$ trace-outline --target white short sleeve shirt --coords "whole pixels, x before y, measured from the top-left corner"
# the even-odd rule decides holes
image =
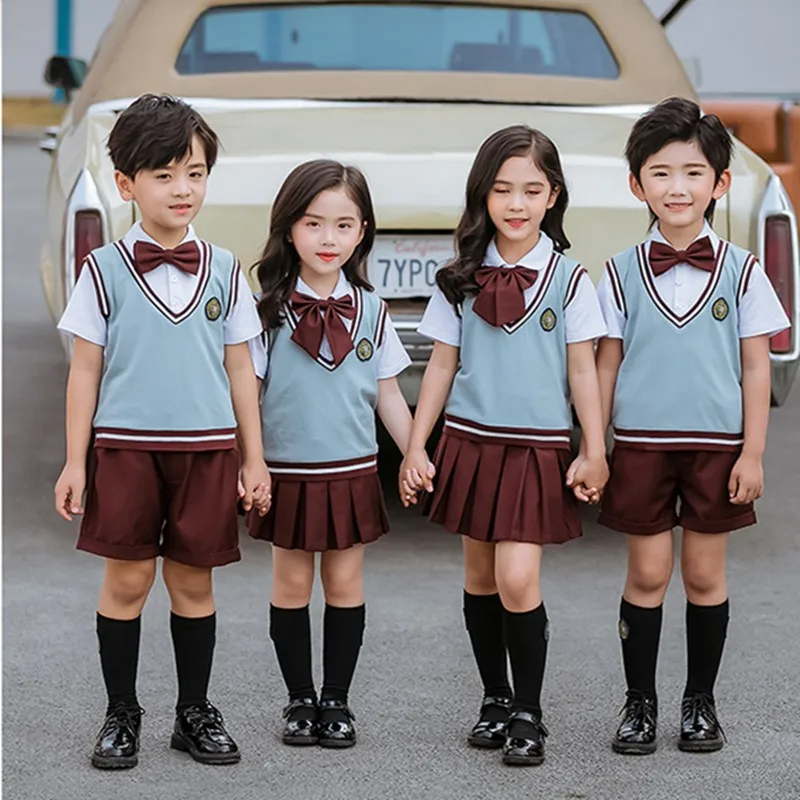
[[[740,300],[738,312],[739,338],[746,338],[764,335],[772,336],[789,327],[790,322],[769,280],[760,264],[756,263],[752,270],[747,288]],[[708,273],[688,264],[678,264],[653,279],[657,293],[671,310],[680,315],[693,306],[704,292],[708,279]],[[626,319],[615,298],[611,276],[606,268],[598,286],[598,296],[610,338],[624,338]],[[720,239],[707,222],[697,238],[708,236],[715,250],[719,247]],[[648,258],[650,242],[654,241],[667,242],[656,226],[652,231],[646,244]]]
[[[107,322],[99,306],[93,280],[89,269],[82,269],[65,310],[58,324],[58,329],[63,333],[81,338],[105,348],[107,340]],[[144,274],[144,279],[161,301],[177,313],[191,303],[199,278],[170,264],[163,264]],[[251,290],[244,275],[240,272],[237,298],[229,314],[223,322],[224,343],[229,346],[250,341],[260,335],[261,324]],[[143,230],[141,223],[136,222],[122,240],[131,252],[137,241],[145,241],[161,246]],[[198,239],[192,226],[188,226],[187,234],[181,243],[194,241]]]
[[[566,307],[564,313],[567,343],[571,344],[600,338],[606,334],[606,327],[595,289],[587,273],[583,273],[579,278],[573,298]],[[431,339],[459,348],[461,341],[461,318],[437,286],[434,290],[418,329],[419,333]],[[533,285],[525,290],[524,297],[526,306],[533,300],[553,251],[553,241],[542,232],[536,246],[516,264],[537,270],[539,275]],[[504,262],[493,239],[486,251],[484,265],[499,268],[513,266]]]

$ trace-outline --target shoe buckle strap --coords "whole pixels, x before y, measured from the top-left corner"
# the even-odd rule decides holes
[[[290,701],[290,703],[285,706],[282,713],[285,718],[295,711],[301,708],[305,708],[312,709],[316,708],[317,704],[315,699],[307,697],[302,697]]]

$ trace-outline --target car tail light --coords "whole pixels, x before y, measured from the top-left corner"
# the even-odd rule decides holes
[[[76,212],[74,223],[74,258],[75,278],[76,282],[85,259],[91,251],[103,245],[103,231],[102,220],[99,212],[94,210],[81,210]]]
[[[794,319],[793,249],[790,219],[785,216],[768,216],[765,222],[764,241],[764,269],[774,288],[783,307],[790,319]],[[773,353],[787,353],[791,351],[792,339],[792,330],[788,329],[779,333],[771,338],[770,348]]]

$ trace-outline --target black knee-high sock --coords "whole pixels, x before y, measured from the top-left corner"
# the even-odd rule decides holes
[[[124,703],[134,705],[138,704],[136,686],[141,626],[141,616],[131,620],[118,620],[105,617],[98,612],[96,616],[96,629],[98,640],[102,672],[108,696],[108,709],[120,703]]]
[[[323,653],[323,686],[321,694],[321,700],[336,700],[346,703],[352,678],[354,674],[362,642],[365,625],[365,605],[350,608],[336,607],[326,604],[323,623],[324,630]]]
[[[317,700],[313,681],[310,619],[308,606],[294,609],[281,608],[270,605],[270,636],[274,645],[281,672],[291,700],[307,697]]]
[[[192,704],[206,702],[216,638],[216,613],[200,618],[189,618],[180,616],[172,612],[170,618],[170,625],[175,656],[178,684],[178,698],[176,706],[178,710]]]
[[[531,611],[518,613],[504,610],[505,634],[514,685],[514,691],[512,709],[534,712],[541,712],[541,703],[540,698],[545,669],[549,632],[546,611],[543,603]]]
[[[503,624],[503,608],[499,594],[483,595],[470,594],[465,590],[463,594],[463,613],[474,656],[483,685],[485,696],[511,697],[511,691],[508,679],[506,647]]]
[[[622,598],[620,606],[618,631],[621,642],[624,669],[628,690],[638,692],[647,697],[656,699],[656,688],[655,683],[658,652],[663,613],[663,606],[652,608],[639,607]]]
[[[729,602],[727,598],[722,604],[711,606],[698,606],[687,600],[686,611],[687,659],[688,664],[687,681],[684,696],[703,694],[713,697],[714,686],[722,658],[729,618]]]

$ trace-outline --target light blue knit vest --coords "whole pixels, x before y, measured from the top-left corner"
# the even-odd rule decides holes
[[[375,468],[377,450],[375,416],[378,394],[377,351],[387,319],[386,306],[376,294],[353,287],[356,313],[350,332],[354,347],[336,368],[320,355],[316,360],[290,338],[298,320],[289,307],[285,309],[286,323],[269,334],[269,365],[262,392],[261,415],[265,459],[274,474],[305,479],[328,479]]]
[[[462,328],[460,350],[460,363],[446,407],[446,428],[453,433],[537,447],[568,448],[572,422],[567,374],[567,349],[564,310],[573,296],[583,270],[576,262],[554,252],[538,281],[538,289],[524,316],[517,322],[499,327],[491,325],[473,312],[474,297],[468,297],[462,305]]]
[[[613,409],[613,421],[616,441],[627,446],[648,449],[729,449],[741,445],[743,424],[738,306],[755,259],[749,252],[720,240],[715,268],[702,295],[692,308],[682,315],[672,311],[657,294],[652,273],[646,259],[646,243],[625,251],[609,261],[612,283],[627,318],[623,342],[623,359],[617,379]]]
[[[232,448],[235,444],[235,422],[224,358],[223,322],[234,302],[239,266],[231,252],[200,241],[201,261],[196,292],[187,308],[176,313],[161,301],[134,268],[132,256],[121,241],[94,250],[84,265],[91,270],[100,305],[108,324],[103,373],[94,423],[97,446],[158,450],[203,450]]]

